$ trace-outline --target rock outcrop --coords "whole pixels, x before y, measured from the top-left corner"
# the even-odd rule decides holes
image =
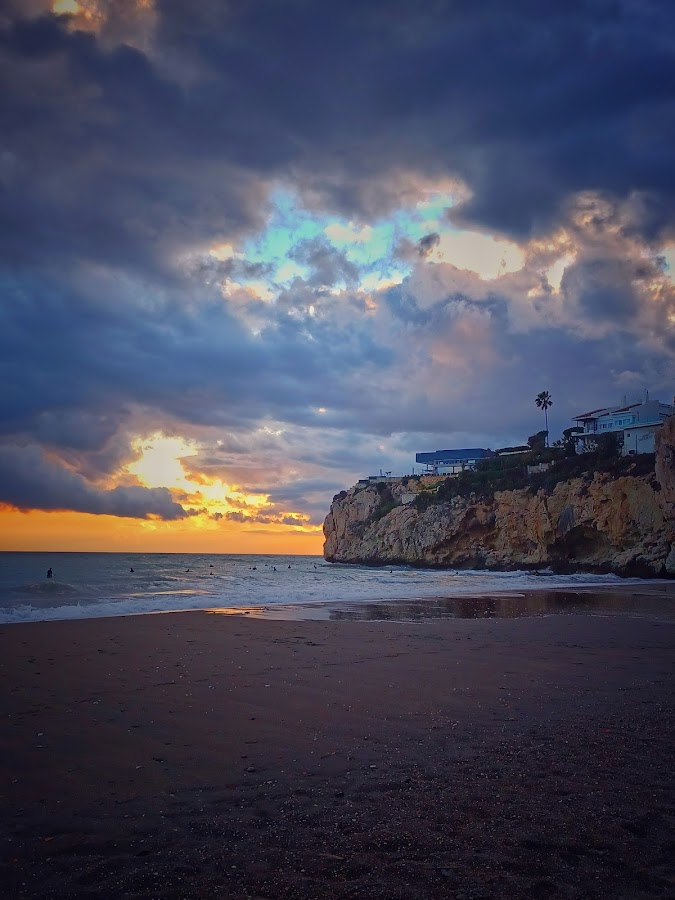
[[[666,419],[656,436],[655,476],[661,487],[659,500],[663,511],[666,531],[666,537],[671,547],[664,564],[666,572],[669,576],[675,577],[675,415]]]
[[[609,572],[646,577],[675,576],[675,416],[662,427],[658,436],[655,470],[646,474],[619,476],[600,471],[556,483],[553,487],[497,491],[487,498],[471,494],[429,504],[415,500],[403,504],[401,499],[432,490],[428,484],[410,479],[353,488],[336,496],[324,524],[326,560],[376,565],[407,564],[418,566],[505,570],[550,567],[555,571]]]

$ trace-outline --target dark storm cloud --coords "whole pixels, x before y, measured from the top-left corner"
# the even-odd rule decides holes
[[[562,277],[561,288],[567,300],[579,306],[584,314],[594,320],[603,320],[615,323],[624,323],[636,314],[639,309],[641,300],[639,292],[634,289],[633,280],[638,273],[630,261],[620,261],[613,258],[585,259],[568,267]]]
[[[342,282],[348,287],[352,287],[357,284],[359,276],[358,267],[349,261],[345,253],[336,249],[325,238],[316,238],[302,241],[289,253],[290,258],[309,267],[311,272],[307,282],[310,287],[330,287]]]
[[[139,486],[119,486],[109,490],[101,489],[78,474],[47,459],[39,448],[32,446],[26,447],[0,446],[0,502],[20,509],[69,510],[94,514],[143,519],[155,517],[165,520],[181,519],[197,514],[197,510],[187,510],[173,500],[167,488],[147,488]]]
[[[464,311],[474,308],[481,311],[490,311],[493,319],[505,320],[507,316],[508,301],[496,291],[489,291],[478,299],[465,292],[451,291],[431,303],[426,299],[422,305],[422,299],[416,295],[415,287],[406,279],[402,284],[392,286],[383,292],[383,300],[392,316],[407,324],[433,331],[435,327],[449,317],[453,317],[459,311]]]
[[[518,439],[536,424],[514,398],[567,382],[568,406],[555,396],[562,416],[594,386],[601,405],[620,382],[666,387],[673,370],[667,347],[672,300],[662,291],[658,316],[644,320],[650,278],[635,269],[642,247],[628,258],[616,247],[593,247],[572,262],[562,282],[563,313],[541,291],[531,305],[543,310],[536,324],[518,331],[509,312],[514,296],[476,284],[425,295],[426,286],[408,281],[377,295],[372,309],[355,288],[360,273],[346,255],[323,239],[304,241],[293,253],[310,271],[270,302],[240,298],[227,282],[271,276],[267,263],[212,259],[203,252],[213,243],[234,243],[266,222],[269,190],[280,183],[319,209],[375,218],[398,205],[404,185],[450,178],[465,182],[471,196],[449,213],[453,220],[522,237],[571,223],[578,191],[606,197],[612,214],[592,213],[581,239],[613,229],[625,237],[650,242],[674,228],[675,50],[671,40],[675,10],[667,0],[563,2],[442,0],[414,7],[402,0],[347,0],[341,4],[244,0],[192,3],[158,0],[155,28],[133,43],[133,3],[115,4],[101,35],[75,30],[75,19],[40,14],[47,4],[33,0],[5,7],[0,28],[0,434],[21,443],[40,442],[54,456],[24,455],[42,474],[32,490],[18,457],[6,456],[21,478],[0,483],[0,500],[57,509],[68,487],[78,508],[132,510],[115,514],[185,516],[169,495],[129,487],[101,493],[88,482],[132,459],[130,420],[219,427],[242,435],[266,418],[318,430],[323,439],[296,454],[349,472],[380,461],[373,445],[354,450],[353,428],[378,436],[419,430],[432,435],[494,435],[512,429]],[[404,252],[414,267],[438,241],[433,232]],[[586,324],[616,326],[612,338],[601,341],[583,331]],[[311,508],[320,488],[296,496]],[[542,329],[548,304],[560,316]],[[349,289],[336,298],[327,289],[344,283]],[[445,431],[446,423],[458,421],[462,431]]]
[[[268,489],[271,500],[276,503],[287,506],[292,506],[298,504],[304,504],[307,500],[308,496],[312,494],[324,494],[332,488],[334,482],[321,478],[314,478],[312,479],[303,479],[282,485],[270,485]]]
[[[67,31],[67,17],[18,20],[4,30],[0,42],[5,79],[0,122],[15,173],[4,194],[5,252],[15,259],[49,250],[147,265],[171,245],[249,226],[260,218],[258,180],[280,176],[314,190],[346,212],[364,211],[379,190],[382,203],[397,196],[397,173],[409,168],[429,176],[460,176],[474,194],[454,217],[522,235],[550,225],[570,192],[591,189],[626,196],[638,190],[650,198],[650,229],[671,223],[675,180],[670,151],[675,135],[675,50],[667,38],[675,22],[675,10],[666,0],[646,4],[601,0],[585,3],[436,3],[432,8],[412,9],[408,3],[350,1],[339,4],[242,2],[204,3],[198,12],[179,3],[159,3],[152,56],[127,46],[102,47],[94,35]]]
[[[52,279],[28,279],[20,284],[15,278],[4,283],[6,303],[0,308],[0,372],[7,387],[0,394],[0,426],[5,434],[38,435],[46,444],[59,448],[103,451],[130,402],[154,409],[167,416],[198,424],[243,425],[263,417],[283,415],[301,421],[312,419],[311,408],[339,398],[345,378],[361,368],[365,358],[383,365],[394,360],[390,352],[378,347],[366,330],[328,321],[316,323],[308,330],[311,316],[297,317],[283,299],[266,320],[264,331],[257,339],[230,314],[221,299],[204,289],[196,309],[179,305],[177,296],[160,294],[150,302],[137,305],[126,302],[122,284],[108,285],[93,301],[78,289],[61,287]],[[91,291],[102,287],[92,282]]]
[[[31,422],[24,422],[24,435],[32,434],[33,438],[42,445],[56,449],[61,460],[86,478],[95,480],[117,470],[141,456],[140,451],[132,447],[133,437],[124,427],[126,416],[123,408],[113,412],[94,412],[83,409],[66,408],[62,406],[56,410],[44,409],[36,414]]]
[[[428,311],[420,309],[414,294],[405,283],[393,285],[384,292],[384,300],[392,315],[414,325],[423,326],[429,322],[430,316]]]
[[[246,514],[236,511],[224,513],[224,518],[230,521],[240,523],[269,524],[279,524],[294,527],[306,526],[309,524],[306,518],[290,514],[286,515],[264,512],[250,514]]]
[[[177,310],[170,298],[159,297],[148,309],[125,302],[123,285],[116,284],[119,293],[89,298],[73,287],[62,287],[52,278],[31,278],[18,285],[17,281],[4,283],[6,303],[0,310],[2,357],[0,367],[10,388],[0,396],[0,420],[5,432],[39,429],[43,437],[57,446],[72,446],[80,440],[81,422],[89,418],[96,424],[87,437],[92,447],[100,449],[108,435],[107,420],[123,413],[126,401],[180,407],[194,405],[197,419],[204,412],[197,403],[207,376],[209,381],[224,362],[243,378],[256,367],[257,357],[252,348],[241,347],[242,330],[213,299],[202,306],[199,319],[187,309]],[[60,419],[57,428],[44,427],[49,417]],[[106,411],[102,423],[91,408]],[[10,376],[23,368],[21,382]]]
[[[0,108],[7,176],[3,184],[0,252],[7,259],[24,263],[65,256],[108,262],[149,271],[165,264],[165,254],[172,248],[245,226],[256,220],[255,205],[261,198],[246,171],[233,168],[191,139],[186,96],[178,85],[161,75],[144,54],[126,45],[105,51],[92,34],[66,32],[64,19],[47,17],[29,22],[20,21],[0,35],[0,60],[5,82]]]
[[[189,270],[191,277],[203,280],[207,285],[219,280],[228,279],[240,280],[268,278],[274,273],[274,265],[264,263],[252,263],[244,259],[233,258],[220,260],[212,256],[207,258],[201,256],[190,265]]]
[[[417,249],[418,253],[421,257],[425,257],[436,247],[437,247],[440,241],[440,235],[436,232],[432,232],[422,237],[417,243]]]
[[[337,467],[334,459],[332,478],[308,478],[289,481],[284,484],[257,485],[255,491],[267,494],[269,502],[278,510],[289,510],[300,511],[309,517],[309,520],[303,520],[292,514],[293,521],[287,522],[285,518],[283,523],[303,525],[312,524],[317,525],[322,523],[326,513],[326,499],[339,491],[342,486],[341,476],[336,471]],[[319,454],[314,454],[312,459],[307,458],[306,463],[316,465],[320,463]],[[340,457],[339,466],[345,468],[349,461]],[[357,462],[356,471],[364,463],[362,458]]]

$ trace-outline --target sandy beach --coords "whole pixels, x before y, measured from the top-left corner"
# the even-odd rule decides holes
[[[10,898],[457,898],[650,898],[675,896],[675,803],[672,753],[674,730],[673,682],[675,625],[672,619],[615,615],[397,621],[276,621],[203,612],[5,626],[0,628],[2,803],[0,895]]]

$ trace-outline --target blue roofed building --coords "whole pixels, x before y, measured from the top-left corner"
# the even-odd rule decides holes
[[[441,450],[430,452],[416,453],[416,463],[426,465],[426,471],[435,474],[456,474],[468,468],[474,468],[479,460],[491,457],[494,453],[490,450],[481,448],[469,448],[465,449]]]

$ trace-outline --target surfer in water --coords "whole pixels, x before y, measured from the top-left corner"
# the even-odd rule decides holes
[[[50,567],[47,572],[47,576],[46,574],[47,579],[49,579],[53,578],[53,571],[51,567]]]

